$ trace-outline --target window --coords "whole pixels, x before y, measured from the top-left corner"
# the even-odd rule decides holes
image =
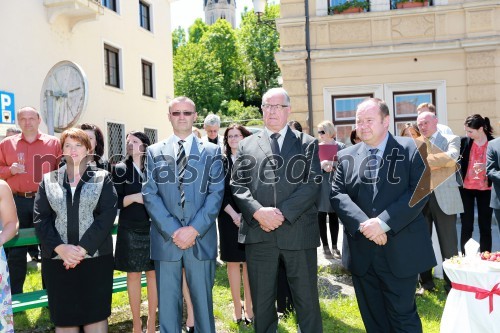
[[[140,26],[149,31],[151,30],[150,21],[150,5],[145,2],[141,1],[139,1]]]
[[[335,125],[337,133],[337,140],[338,140],[344,143],[350,143],[350,135],[351,131],[355,128],[355,116],[357,108],[357,105],[367,98],[373,97],[373,94],[361,94],[359,95],[354,95],[332,96],[332,101],[333,115],[332,120]]]
[[[113,87],[120,88],[120,77],[119,50],[110,46],[106,45],[104,47],[104,54],[105,60],[104,58],[105,72],[105,84]]]
[[[142,83],[143,91],[142,93],[144,96],[153,97],[153,65],[150,63],[146,61],[142,60]]]
[[[121,124],[109,122],[107,123],[108,145],[108,160],[111,165],[115,165],[123,159],[125,155],[125,131],[124,124]]]
[[[107,8],[116,12],[117,12],[117,5],[116,0],[101,0],[102,5]]]
[[[431,103],[436,104],[435,99],[435,91],[432,90],[428,91],[418,91],[394,92],[393,96],[394,114],[394,133],[398,136],[404,126],[408,122],[416,122],[417,114],[416,110],[419,104],[424,103]]]
[[[148,128],[144,128],[144,132],[148,137],[150,139],[150,143],[151,145],[157,142],[158,140],[158,133],[157,129]]]

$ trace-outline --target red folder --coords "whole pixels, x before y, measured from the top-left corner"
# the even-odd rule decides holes
[[[323,145],[319,145],[319,155],[320,161],[328,160],[329,161],[336,161],[337,159],[338,145],[336,144],[333,145],[329,144],[325,144]]]

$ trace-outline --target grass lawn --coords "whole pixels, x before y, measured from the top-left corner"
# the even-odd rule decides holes
[[[334,292],[325,289],[322,283],[319,288],[324,331],[326,333],[359,333],[364,332],[364,328],[356,301],[354,296],[345,296],[340,287],[334,287]],[[215,286],[213,290],[214,300],[214,312],[216,320],[216,329],[217,333],[242,332],[253,332],[253,328],[242,325],[237,325],[232,322],[232,301],[226,271],[226,266],[217,267]],[[437,280],[437,292],[417,298],[417,307],[422,320],[424,333],[439,333],[440,318],[442,314],[446,297],[442,280]],[[14,320],[16,332],[53,332],[54,328],[50,321],[49,313],[46,307],[15,314]],[[110,324],[109,332],[131,332],[131,317],[128,305],[127,292],[113,293],[112,314],[109,320]],[[36,268],[30,267],[24,289],[28,291],[41,289],[40,273]],[[340,271],[321,268],[318,273],[322,280],[327,279],[339,280],[348,285],[349,278]],[[296,320],[293,315],[279,322],[279,333],[296,333]],[[147,315],[147,307],[144,303],[142,310],[143,315]],[[143,301],[146,300],[145,288],[143,288]],[[118,271],[115,275],[124,274]],[[144,324],[146,319],[143,317]]]

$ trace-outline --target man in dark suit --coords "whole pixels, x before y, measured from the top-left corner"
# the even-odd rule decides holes
[[[423,160],[415,144],[409,137],[393,137],[388,131],[390,120],[388,107],[383,100],[371,98],[358,105],[356,116],[356,130],[363,143],[340,151],[336,179],[333,185],[331,195],[331,203],[344,225],[351,254],[351,269],[357,300],[367,333],[408,332],[422,332],[422,326],[417,311],[414,294],[418,273],[432,267],[436,262],[425,220],[421,212],[426,200],[415,201],[413,196],[420,196],[422,191],[429,193],[429,179],[421,178],[425,168]]]
[[[488,143],[487,152],[487,163],[486,167],[487,171],[487,175],[489,179],[492,183],[492,189],[491,194],[490,207],[493,208],[497,222],[500,222],[500,138],[496,138]]]
[[[273,88],[264,94],[262,101],[263,118],[266,129],[240,141],[238,156],[233,168],[231,185],[235,200],[243,215],[243,220],[240,226],[240,242],[245,244],[247,263],[255,317],[255,332],[260,333],[277,333],[278,319],[275,306],[277,283],[278,264],[280,257],[285,265],[300,328],[303,333],[322,333],[322,325],[317,286],[317,248],[319,244],[319,229],[316,219],[317,210],[314,203],[318,194],[320,180],[315,178],[320,174],[317,140],[310,136],[290,129],[286,123],[291,112],[289,95],[283,88]]]
[[[145,206],[152,220],[151,231],[151,259],[155,261],[158,294],[160,333],[180,333],[182,320],[182,270],[185,270],[194,310],[196,332],[215,333],[212,292],[215,276],[215,261],[217,254],[217,238],[215,221],[221,206],[224,187],[221,153],[220,147],[211,143],[203,142],[192,134],[192,125],[197,116],[194,102],[186,97],[178,97],[170,102],[168,117],[172,125],[174,134],[165,140],[147,148],[147,180],[142,189]]]

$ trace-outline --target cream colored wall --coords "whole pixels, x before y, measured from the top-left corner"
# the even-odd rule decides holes
[[[500,120],[500,38],[500,5],[495,1],[452,1],[447,5],[417,9],[328,16],[317,16],[312,10],[310,20],[313,114],[313,123],[318,124],[332,110],[325,110],[326,91],[345,86],[382,85],[382,92],[387,85],[417,82],[444,82],[445,89],[443,95],[446,114],[441,116],[456,133],[463,134],[463,121],[467,115],[478,113],[492,118],[494,124]],[[304,0],[281,0],[281,17],[277,23],[280,34],[281,51],[275,55],[282,71],[284,86],[292,97],[294,118],[305,122],[307,118],[306,61],[303,9]],[[310,4],[310,9],[318,3],[314,0]]]
[[[107,121],[125,124],[125,131],[142,130],[146,127],[157,129],[159,140],[172,133],[167,117],[168,99],[173,98],[173,77],[170,20],[170,3],[166,0],[149,0],[153,14],[152,21],[153,33],[141,28],[139,24],[138,1],[119,0],[120,8],[119,14],[105,8],[104,15],[99,15],[97,19],[80,23],[71,28],[71,20],[66,17],[60,17],[50,24],[47,15],[47,9],[42,1],[31,0],[29,4],[16,1],[2,1],[1,42],[3,46],[0,58],[0,90],[15,92],[16,108],[25,105],[31,105],[40,110],[40,95],[44,78],[53,65],[62,60],[73,61],[82,67],[87,77],[89,86],[89,95],[87,107],[79,121],[95,123],[105,131]],[[121,74],[122,89],[113,88],[105,85],[104,68],[104,42],[121,50]],[[154,64],[154,98],[142,96],[141,58]],[[42,130],[47,130],[44,124]]]

